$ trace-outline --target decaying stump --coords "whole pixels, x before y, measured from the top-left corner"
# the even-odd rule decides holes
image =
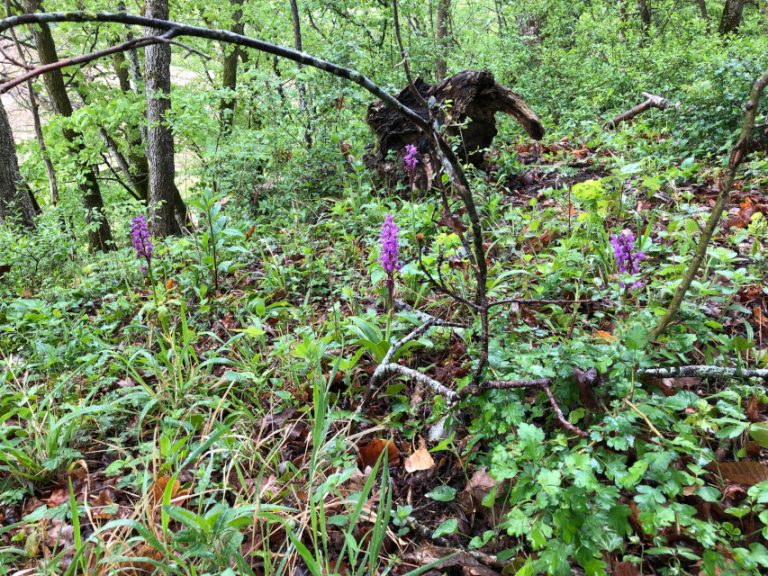
[[[466,70],[447,79],[434,86],[418,78],[413,86],[427,103],[434,97],[436,116],[441,125],[446,126],[449,136],[460,136],[462,157],[479,166],[483,159],[483,150],[489,147],[497,133],[495,118],[496,111],[511,115],[533,139],[541,139],[545,131],[540,120],[520,95],[497,83],[491,72]],[[396,111],[386,107],[380,100],[369,106],[366,121],[375,133],[377,142],[374,151],[365,157],[366,165],[391,184],[404,177],[402,159],[406,145],[413,144],[417,146],[421,160],[416,177],[416,185],[422,189],[429,188],[437,171],[438,161],[428,155],[429,146],[426,139],[411,122]],[[428,112],[423,104],[413,93],[409,86],[396,95],[398,100],[419,113],[424,119],[428,118]]]

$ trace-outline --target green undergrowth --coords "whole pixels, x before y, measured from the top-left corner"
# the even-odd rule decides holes
[[[621,136],[613,134],[600,143],[587,141],[593,171],[572,186],[562,183],[582,172],[574,152],[583,144],[554,145],[532,166],[513,150],[502,152],[495,172],[472,175],[487,234],[490,298],[586,300],[577,307],[561,303],[500,305],[491,316],[489,379],[551,378],[554,394],[568,421],[588,432],[583,439],[561,428],[545,396],[533,390],[492,390],[450,409],[442,397],[406,378],[389,378],[365,411],[357,410],[373,370],[394,338],[407,334],[420,322],[412,312],[386,313],[384,275],[378,263],[378,233],[385,214],[392,213],[401,229],[398,295],[416,309],[469,324],[467,329],[434,328],[399,352],[399,361],[460,389],[468,384],[479,347],[469,312],[431,288],[418,264],[444,275],[460,294],[472,289],[461,243],[455,232],[440,225],[439,198],[402,192],[399,197],[379,194],[361,171],[343,175],[332,195],[278,188],[264,194],[257,209],[240,196],[197,191],[195,233],[156,243],[151,286],[128,247],[106,255],[88,255],[65,234],[55,210],[46,214],[37,233],[23,236],[2,228],[6,272],[0,282],[0,515],[0,575],[27,567],[41,574],[141,573],[182,574],[404,574],[416,568],[407,556],[424,537],[413,521],[455,549],[477,549],[496,556],[510,574],[613,573],[620,566],[634,574],[758,574],[768,569],[768,484],[759,476],[765,453],[765,387],[745,379],[639,379],[637,370],[688,363],[755,369],[766,365],[765,328],[753,309],[765,304],[765,256],[768,228],[760,212],[720,233],[675,325],[657,342],[648,336],[683,272],[706,213],[716,168],[691,159],[662,163],[635,151],[596,156]],[[640,288],[622,288],[610,250],[609,234],[632,229],[646,254]],[[428,442],[434,466],[409,474],[402,464],[443,416],[448,416],[445,437]],[[534,170],[566,179],[538,189],[516,189],[502,170],[512,177]],[[756,158],[744,176],[744,199],[764,183],[764,161]],[[393,440],[392,450],[379,450],[368,464],[362,455],[375,439]],[[735,476],[728,467],[739,461],[761,466]],[[471,492],[476,479],[487,478],[480,496]],[[596,371],[586,385],[577,374]]]

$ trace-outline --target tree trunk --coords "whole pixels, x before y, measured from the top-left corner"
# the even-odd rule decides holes
[[[647,32],[651,25],[652,17],[651,9],[649,4],[649,0],[638,0],[638,8],[643,30],[645,32]]]
[[[709,21],[709,16],[706,4],[706,0],[697,0],[697,2],[702,19]]]
[[[84,181],[79,185],[83,198],[83,203],[86,210],[86,221],[88,225],[88,241],[90,250],[110,251],[114,248],[110,226],[104,212],[104,207],[95,167],[83,162],[80,166]],[[67,117],[72,117],[73,109],[66,88],[61,70],[52,70],[43,76],[55,113]],[[58,56],[50,29],[46,23],[33,27],[33,34],[41,65],[58,62]],[[76,131],[68,128],[63,130],[63,135],[70,145],[73,155],[80,156],[85,146],[77,142],[78,136]],[[28,12],[42,11],[41,0],[27,0],[26,7]]]
[[[241,51],[239,46],[224,46],[224,56],[222,64],[222,87],[233,92],[236,90],[237,86],[238,65]],[[234,122],[234,116],[236,101],[234,95],[229,95],[222,100],[220,107],[222,128],[225,133],[230,133]],[[233,23],[231,31],[237,34],[243,34],[244,30],[244,24],[242,20],[243,12],[242,8],[244,0],[230,0],[233,10],[232,15]]]
[[[438,0],[437,13],[437,23],[436,72],[437,82],[444,80],[447,74],[447,66],[445,56],[448,52],[448,46],[451,2],[451,0]]]
[[[719,34],[724,35],[737,32],[740,25],[744,6],[744,0],[725,0],[723,11],[719,27]]]
[[[15,144],[11,128],[5,108],[0,101],[0,224],[11,216],[18,216],[22,225],[28,228],[34,228],[36,212],[35,205],[31,192],[20,174]]]
[[[150,209],[151,228],[154,234],[160,237],[181,234],[181,226],[176,217],[177,191],[175,183],[174,139],[166,117],[171,105],[170,98],[170,75],[171,47],[166,42],[145,47],[145,76],[148,126],[147,133],[147,155],[149,171]],[[168,20],[169,16],[168,0],[145,0],[145,16]],[[160,33],[156,29],[146,28],[146,35]]]
[[[290,0],[294,38],[294,46],[297,51],[302,51],[302,38],[298,5],[296,0]],[[306,89],[303,82],[298,82],[299,100],[300,109],[305,115],[307,112],[307,106]],[[305,125],[304,138],[309,150],[312,146],[312,136],[308,119]],[[298,68],[301,69],[301,64]]]
[[[149,201],[149,183],[147,155],[143,151],[142,139],[144,135],[141,128],[137,129],[131,126],[126,127],[129,150],[126,158],[122,156],[116,146],[113,151],[109,139],[107,142],[121,168],[128,178],[137,195],[147,202]],[[128,63],[122,53],[117,53],[113,63],[121,91],[127,95],[131,94]]]

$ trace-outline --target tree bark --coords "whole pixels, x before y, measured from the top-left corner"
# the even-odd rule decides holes
[[[41,121],[37,96],[32,81],[27,81],[27,88],[36,138],[46,170],[47,177],[49,182],[50,199],[53,206],[57,206],[59,199],[59,193],[56,173],[47,148]]]
[[[80,167],[84,181],[79,185],[83,198],[83,203],[86,210],[86,221],[88,225],[88,241],[90,250],[110,251],[114,248],[110,225],[106,218],[103,201],[96,173],[96,167],[81,162]],[[44,79],[55,113],[67,117],[72,117],[73,109],[66,88],[61,70],[53,70],[45,74]],[[49,26],[44,22],[33,28],[33,35],[41,65],[52,64],[58,61],[58,56],[53,38]],[[84,150],[84,145],[77,142],[79,134],[75,131],[68,128],[63,130],[63,135],[70,145],[73,154],[77,157]],[[40,0],[27,0],[26,5],[27,12],[34,12],[42,9]]]
[[[706,0],[697,0],[697,4],[699,8],[700,14],[703,20],[709,21],[709,16],[706,4]]]
[[[436,62],[436,72],[437,82],[440,82],[446,78],[447,72],[447,66],[445,56],[448,52],[448,45],[450,20],[451,0],[438,0],[437,13],[437,31]]]
[[[740,26],[745,2],[742,0],[725,0],[725,2],[719,26],[719,32],[721,35],[725,35],[737,32]]]
[[[292,17],[292,23],[294,35],[294,47],[299,52],[303,51],[302,44],[302,38],[300,22],[300,18],[297,0],[290,0],[290,4]],[[307,112],[307,106],[306,89],[303,82],[298,82],[299,100],[300,109],[305,115]],[[309,150],[312,146],[312,138],[309,120],[305,125],[304,138]],[[302,69],[301,64],[298,69]]]
[[[166,116],[171,107],[170,94],[170,76],[171,48],[169,44],[162,43],[149,46],[145,49],[145,76],[147,107],[147,155],[149,171],[149,195],[150,225],[154,234],[160,237],[181,234],[181,226],[176,217],[177,191],[175,184],[174,138]],[[168,20],[169,14],[168,0],[145,0],[145,14],[150,17]],[[158,29],[146,28],[146,35],[159,34]]]
[[[224,46],[224,57],[222,63],[222,86],[229,91],[235,92],[237,85],[238,65],[241,51],[239,46]],[[234,122],[234,116],[236,104],[236,99],[233,95],[229,95],[222,100],[220,107],[222,128],[225,133],[230,133]],[[243,11],[243,0],[230,0],[233,10],[232,14],[233,24],[231,30],[237,34],[243,34],[244,30],[244,22],[242,21]]]
[[[649,5],[649,0],[638,0],[638,8],[643,30],[645,32],[647,32],[651,25],[652,16],[651,9]]]
[[[0,101],[0,224],[12,216],[18,216],[22,225],[27,228],[35,228],[36,211],[30,189],[20,174],[16,149],[11,127],[4,107]]]
[[[127,137],[129,149],[127,156],[123,158],[116,146],[112,151],[135,191],[145,202],[149,202],[149,172],[147,156],[144,152],[142,127],[137,129],[132,126],[127,126]],[[113,55],[113,63],[121,91],[128,96],[132,93],[129,76],[128,62],[121,51]],[[107,140],[108,144],[112,150],[112,144]]]

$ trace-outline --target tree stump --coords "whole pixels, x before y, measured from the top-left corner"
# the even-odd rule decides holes
[[[437,119],[449,137],[458,137],[460,144],[459,150],[461,157],[475,165],[481,164],[483,160],[483,151],[490,146],[497,133],[495,114],[501,112],[511,115],[525,129],[529,136],[537,140],[544,136],[544,128],[540,120],[520,95],[496,82],[492,73],[488,71],[465,70],[435,85],[431,85],[418,78],[413,84],[421,99],[417,99],[409,85],[397,95],[397,99],[426,119],[430,116],[423,102],[434,99],[433,110]],[[383,178],[389,186],[406,177],[402,163],[405,147],[411,143],[419,150],[420,161],[414,184],[421,189],[428,189],[438,171],[438,161],[429,154],[430,147],[428,141],[415,125],[396,111],[386,107],[380,100],[369,105],[366,121],[376,136],[375,150],[365,156],[366,166]]]

